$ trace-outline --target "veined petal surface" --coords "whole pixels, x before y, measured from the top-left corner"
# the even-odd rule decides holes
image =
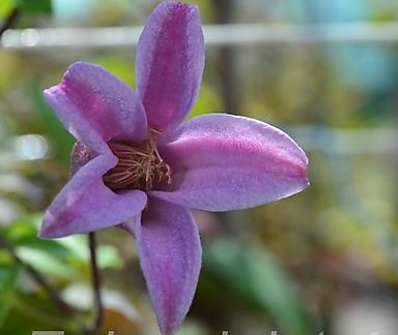
[[[156,191],[151,193],[158,197],[177,204],[191,208],[213,211],[220,211],[233,210],[253,207],[293,195],[306,188],[309,184],[307,173],[308,159],[303,151],[287,134],[276,128],[262,122],[247,118],[222,114],[210,114],[210,115],[198,117],[184,123],[167,141],[169,142],[160,148],[162,155],[171,166],[173,183],[171,191]]]
[[[123,223],[137,216],[145,207],[147,198],[145,193],[141,191],[130,191],[120,194],[116,194],[103,184],[102,175],[117,163],[117,159],[110,151],[105,154],[100,155],[90,161],[82,167],[74,174],[72,178],[61,191],[47,210],[44,216],[40,234],[41,238],[57,238],[77,234],[87,233]]]
[[[44,91],[44,96],[55,111],[60,119],[75,138],[97,152],[103,152],[105,143],[112,139],[132,140],[139,141],[145,139],[147,132],[147,126],[146,115],[140,100],[136,94],[126,84],[98,65],[82,62],[78,62],[71,65],[66,72],[61,83]]]
[[[136,66],[137,80],[137,90],[145,108],[150,127],[163,131],[181,122],[189,112],[199,91],[204,65],[205,56],[203,35],[197,7],[177,1],[163,1],[151,14],[140,37],[137,48]]]
[[[141,222],[136,222],[134,226],[134,232],[137,242],[141,265],[162,335],[174,335],[187,313],[191,304],[197,285],[201,264],[201,246],[198,228],[190,212],[186,209],[159,199],[151,197],[149,201],[149,206],[143,213]]]

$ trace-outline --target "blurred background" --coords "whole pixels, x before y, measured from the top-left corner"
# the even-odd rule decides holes
[[[191,0],[200,7],[207,40],[207,63],[201,93],[192,115],[220,112],[249,116],[277,125],[293,136],[308,153],[311,163],[310,175],[312,186],[303,193],[276,203],[251,210],[223,214],[195,213],[204,244],[204,262],[198,290],[190,313],[179,335],[211,335],[229,331],[230,335],[265,335],[274,331],[286,335],[368,335],[396,335],[398,331],[398,137],[397,128],[398,96],[398,1],[391,0]],[[142,24],[159,0],[0,0],[0,117],[0,334],[26,335],[35,330],[65,330],[67,335],[82,334],[82,326],[92,319],[92,298],[86,236],[77,236],[55,241],[41,241],[36,236],[42,213],[69,177],[69,155],[73,141],[41,98],[41,90],[58,82],[68,65],[78,60],[98,63],[134,87],[135,44]],[[103,275],[106,315],[103,333],[113,330],[115,335],[152,335],[158,332],[141,272],[134,243],[128,235],[116,228],[100,232],[99,260]]]

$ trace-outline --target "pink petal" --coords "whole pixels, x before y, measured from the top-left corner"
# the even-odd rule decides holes
[[[223,211],[253,207],[287,197],[299,192],[306,188],[309,184],[307,173],[308,160],[305,154],[301,149],[290,137],[280,130],[262,122],[247,118],[222,114],[214,114],[195,118],[183,124],[177,132],[161,150],[161,154],[171,166],[175,189],[171,192],[160,191],[152,192],[156,196],[174,203],[191,208],[215,211]]]
[[[145,108],[150,126],[159,130],[164,130],[177,124],[188,114],[194,102],[199,90],[204,66],[204,47],[203,36],[198,9],[194,6],[175,1],[164,1],[152,12],[138,41],[136,64],[138,91]]]
[[[98,152],[104,152],[104,143],[111,139],[136,140],[143,140],[147,134],[146,116],[139,98],[128,86],[101,67],[97,65],[82,62],[78,62],[71,65],[65,74],[61,83],[44,91],[44,95],[48,102],[54,109],[65,126],[77,139]]]
[[[78,170],[69,182],[58,195],[45,213],[41,229],[40,236],[44,238],[56,238],[76,234],[91,232],[122,223],[136,216],[142,211],[146,204],[146,196],[144,192],[138,191],[131,191],[121,194],[116,194],[103,184],[102,175],[117,163],[117,159],[109,150],[108,152],[93,159]]]
[[[142,223],[136,222],[134,229],[141,261],[141,265],[147,284],[151,299],[158,321],[162,335],[172,335],[176,332],[189,310],[197,285],[201,264],[201,247],[198,229],[191,215],[186,209],[155,198],[149,198],[149,208],[143,212]]]

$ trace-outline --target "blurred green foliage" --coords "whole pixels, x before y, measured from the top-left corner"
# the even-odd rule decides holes
[[[52,10],[52,1],[50,0],[13,0],[15,6],[21,8],[22,11],[26,13],[33,14],[39,14],[43,13],[47,14],[51,14]]]
[[[226,290],[230,299],[237,299],[249,306],[258,313],[266,313],[274,320],[275,328],[284,333],[301,335],[310,334],[316,331],[315,324],[311,322],[307,314],[306,309],[287,275],[268,252],[260,246],[242,244],[234,240],[218,239],[206,246],[204,258],[204,270],[208,279],[212,278],[218,285]],[[222,294],[218,299],[223,299]]]
[[[58,286],[62,289],[77,283],[90,283],[90,275],[88,267],[89,257],[86,236],[75,236],[70,238],[57,240],[42,240],[36,237],[41,220],[41,215],[32,214],[22,217],[6,226],[0,227],[0,246],[4,246],[4,240],[11,248],[0,249],[0,291],[2,299],[2,304],[0,310],[0,328],[4,333],[23,334],[29,329],[33,330],[35,325],[42,327],[48,326],[71,330],[77,335],[82,330],[80,317],[72,318],[62,318],[64,312],[54,307],[51,298],[34,276],[30,272],[31,267],[47,280],[51,277],[50,284]],[[98,262],[102,271],[111,270],[120,270],[123,265],[119,254],[115,247],[108,245],[101,245],[98,250]],[[24,323],[20,329],[20,318],[31,319],[32,324]],[[85,300],[90,297],[80,297]],[[14,257],[18,258],[17,262]]]
[[[0,18],[2,18],[7,15],[7,14],[11,12],[11,11],[14,7],[14,1],[12,0],[4,0],[0,2]]]
[[[52,0],[2,0],[0,3],[0,18],[5,16],[9,14],[13,8],[18,8],[22,10],[26,14],[36,15],[37,14],[51,14],[52,10]]]

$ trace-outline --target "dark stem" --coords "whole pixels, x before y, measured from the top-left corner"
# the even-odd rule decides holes
[[[92,335],[98,335],[103,321],[104,316],[104,312],[101,293],[101,281],[100,272],[98,267],[96,247],[97,247],[95,232],[91,232],[88,237],[89,239],[89,245],[91,261],[92,281],[94,293],[95,318],[93,324],[88,333]]]
[[[15,24],[19,17],[21,13],[21,12],[20,8],[16,7],[15,7],[5,19],[5,20],[3,23],[0,27],[0,38],[6,30],[10,28]]]
[[[37,271],[34,267],[24,262],[17,254],[14,248],[8,241],[1,237],[0,238],[0,247],[8,251],[11,255],[16,263],[22,266],[31,278],[41,287],[45,290],[52,301],[56,304],[60,311],[68,314],[72,314],[73,310],[61,297],[57,289],[50,284],[41,273]]]
[[[237,61],[236,48],[229,46],[219,47],[219,52],[217,65],[221,81],[221,93],[224,105],[224,109],[227,114],[240,115],[240,90],[237,69]],[[213,0],[213,4],[216,16],[216,23],[221,24],[227,24],[233,22],[234,16],[236,9],[236,0]]]

